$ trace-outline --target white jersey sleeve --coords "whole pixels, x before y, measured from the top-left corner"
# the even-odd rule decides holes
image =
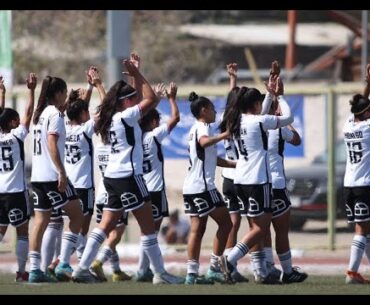
[[[141,110],[139,105],[135,105],[135,106],[128,108],[122,112],[121,111],[121,116],[126,122],[128,124],[131,126],[135,125],[141,118],[142,116]]]
[[[19,139],[23,141],[24,141],[29,132],[29,131],[24,125],[20,124],[17,128],[11,130],[11,133]]]
[[[83,128],[83,132],[90,138],[92,138],[92,137],[94,133],[95,121],[94,119],[91,119],[89,120],[83,124],[81,125],[85,128]]]
[[[33,146],[32,169],[31,182],[50,182],[58,180],[58,172],[51,158],[48,147],[48,134],[58,135],[57,146],[62,163],[64,159],[65,139],[66,134],[64,121],[64,117],[55,106],[49,105],[43,111],[40,116],[38,123],[33,126]]]
[[[167,124],[162,124],[162,125],[154,129],[153,130],[152,132],[154,137],[161,143],[165,138],[165,137],[169,135],[169,131],[168,126]]]
[[[294,135],[293,131],[286,127],[282,127],[281,129],[282,139],[287,142],[293,141],[292,140],[294,136]]]
[[[276,129],[278,125],[278,117],[273,115],[262,115],[260,116],[263,128],[266,131],[270,129]]]

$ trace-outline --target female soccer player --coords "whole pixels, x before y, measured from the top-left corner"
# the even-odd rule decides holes
[[[25,164],[24,141],[28,134],[34,107],[34,93],[37,83],[37,79],[35,73],[30,73],[26,81],[29,92],[29,100],[26,106],[24,117],[20,120],[18,112],[10,108],[4,108],[5,104],[5,94],[6,90],[2,76],[0,76],[0,178],[0,241],[2,240],[7,230],[9,224],[13,225],[16,229],[17,236],[16,249],[16,253],[18,265],[18,269],[15,280],[18,282],[28,281],[29,275],[25,269],[27,260],[29,243],[28,234],[28,226],[30,214],[30,209],[28,199],[28,192],[26,184],[24,168]]]

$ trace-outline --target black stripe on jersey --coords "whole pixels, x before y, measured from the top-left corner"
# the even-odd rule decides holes
[[[205,175],[205,150],[200,144],[198,141],[197,133],[197,129],[195,132],[195,134],[196,150],[197,156],[202,162],[202,174],[204,182],[206,192],[207,190],[208,192],[208,188]]]
[[[158,158],[161,163],[162,171],[162,177],[163,189],[165,189],[164,171],[164,159],[162,150],[161,145],[157,139],[155,138],[157,137],[153,137],[153,139],[157,147],[157,154]]]
[[[19,145],[20,151],[20,159],[22,162],[22,169],[24,180],[23,178],[24,182],[23,184],[25,189],[27,188],[25,176],[25,163],[24,161],[25,157],[24,146],[24,142],[22,140],[17,137],[13,135],[16,139]]]
[[[279,128],[279,132],[278,149],[278,153],[282,158],[283,156],[284,150],[284,146],[285,142],[282,136],[282,130],[283,129]]]
[[[261,122],[259,123],[261,134],[263,145],[264,150],[267,150],[268,148],[268,138],[266,132],[264,131],[262,123]]]
[[[126,139],[128,144],[133,147],[132,148],[130,154],[130,159],[132,170],[133,175],[135,174],[134,171],[133,159],[133,155],[135,143],[134,128],[128,125],[122,117],[121,120],[121,121],[125,128]]]
[[[94,178],[93,180],[94,175],[94,171],[93,156],[93,146],[92,139],[88,137],[88,135],[84,132],[83,131],[83,136],[84,136],[88,144],[89,148],[89,152],[91,167],[91,174],[90,176],[92,185],[94,188]]]

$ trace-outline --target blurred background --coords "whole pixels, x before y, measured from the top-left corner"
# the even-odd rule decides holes
[[[165,171],[168,196],[171,210],[178,209],[182,211],[182,185],[188,166],[186,147],[186,135],[193,121],[186,99],[191,91],[210,97],[214,102],[219,115],[223,110],[228,89],[228,76],[225,65],[234,61],[239,65],[238,84],[257,88],[264,92],[263,80],[267,80],[272,60],[278,60],[281,65],[287,99],[294,112],[295,118],[294,124],[302,138],[302,146],[295,148],[286,145],[286,173],[293,206],[291,227],[295,230],[312,231],[312,219],[320,226],[320,232],[329,237],[328,248],[334,249],[339,225],[346,231],[342,198],[343,176],[346,157],[342,139],[342,126],[349,113],[349,101],[354,93],[362,93],[365,68],[368,61],[368,11],[354,10],[262,10],[247,10],[117,11],[0,11],[0,74],[5,76],[7,87],[7,106],[15,107],[22,114],[26,94],[25,79],[30,71],[37,73],[39,82],[47,75],[60,76],[68,82],[68,89],[86,88],[85,71],[90,65],[96,65],[100,70],[106,89],[122,76],[122,60],[133,51],[139,54],[142,60],[141,71],[151,83],[175,81],[179,86],[178,97],[181,113],[181,122],[164,144],[165,152]],[[133,219],[125,240],[137,239],[136,223]],[[165,99],[159,107],[164,122],[169,114],[169,107]],[[217,187],[221,190],[222,177],[217,171]],[[98,94],[94,91],[92,106],[98,102]],[[27,155],[28,169],[31,157]],[[221,146],[219,153],[223,154]]]

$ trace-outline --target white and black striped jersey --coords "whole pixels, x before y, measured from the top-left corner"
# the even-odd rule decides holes
[[[344,178],[344,187],[349,187],[370,186],[370,119],[359,122],[354,122],[353,115],[351,115],[346,122],[343,129],[344,137],[344,141],[346,145],[347,158],[345,175]]]
[[[268,131],[268,151],[270,166],[272,182],[272,189],[285,189],[286,185],[285,175],[284,168],[284,151],[285,141],[290,142],[293,138],[294,134],[289,128],[285,127],[277,129]]]
[[[216,145],[212,145],[203,149],[199,143],[199,139],[203,136],[213,136],[213,132],[210,125],[202,122],[197,121],[191,128],[188,139],[188,147],[190,159],[190,165],[183,186],[183,194],[191,195],[192,194],[196,194],[215,189],[215,173],[217,162],[217,152]]]
[[[141,117],[141,111],[139,106],[136,105],[121,112],[115,113],[112,119],[112,123],[109,131],[109,135],[111,146],[111,151],[108,164],[105,173],[105,177],[112,178],[122,178],[143,174],[143,159],[142,136],[142,132],[138,122]]]
[[[107,166],[111,149],[111,145],[109,144],[104,144],[100,141],[96,146],[94,150],[94,155],[96,164],[97,164],[101,174],[101,177],[98,185],[98,189],[96,193],[96,203],[98,204],[102,202],[105,202],[107,194],[103,181],[105,170]]]
[[[24,141],[28,133],[28,131],[24,125],[20,125],[16,128],[12,129],[10,133],[4,133],[0,132],[0,194],[21,192],[26,190],[24,160]]]
[[[234,180],[234,184],[251,185],[263,184],[271,182],[271,177],[268,156],[268,138],[267,129],[276,129],[278,122],[277,116],[267,115],[261,115],[241,114],[240,133],[240,137],[236,141],[236,145],[238,150],[239,156],[236,167]]]
[[[148,132],[143,133],[143,171],[144,175],[143,176],[147,186],[149,192],[155,192],[163,190],[164,186],[164,159],[162,150],[161,145],[162,142],[169,133],[168,126],[166,123]]]
[[[66,130],[65,153],[64,165],[69,179],[75,188],[93,188],[93,150],[92,137],[94,133],[94,120],[92,119],[81,125],[71,125],[66,122]]]
[[[33,126],[32,138],[33,142],[32,172],[31,179],[32,182],[41,182],[58,181],[58,172],[50,156],[48,148],[48,143],[47,139],[49,134],[53,134],[58,136],[57,146],[61,161],[63,162],[64,158],[64,149],[66,133],[64,121],[64,116],[54,105],[48,105],[43,111],[37,124]]]

